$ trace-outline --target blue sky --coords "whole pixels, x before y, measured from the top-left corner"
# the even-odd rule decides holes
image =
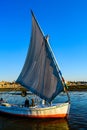
[[[24,64],[27,52],[30,41],[31,29],[31,15],[30,10],[32,9],[44,33],[45,34],[49,34],[50,38],[49,42],[50,42],[52,48],[56,58],[58,62],[59,67],[65,79],[65,80],[78,81],[87,81],[87,0],[1,0],[0,3],[0,81],[4,80],[7,81],[12,81],[16,80],[19,75]]]

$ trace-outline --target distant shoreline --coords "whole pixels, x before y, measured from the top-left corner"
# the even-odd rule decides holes
[[[14,82],[16,81],[12,82],[2,81],[0,83],[0,91],[26,91],[26,88],[25,88],[19,84],[17,83]],[[85,81],[76,81],[78,82],[67,81],[66,84],[68,86],[67,90],[68,88],[68,91],[87,91],[87,82]]]
[[[67,90],[70,91],[87,91],[87,85],[68,85],[68,86]],[[16,86],[16,87],[11,86],[13,87],[2,86],[4,87],[0,87],[0,91],[2,92],[3,91],[26,91],[26,89],[22,87],[17,86],[19,87]]]
[[[0,88],[0,92],[5,91],[26,91],[26,89],[24,88],[10,88],[2,87],[4,88]]]
[[[68,85],[68,91],[87,91],[87,85]]]

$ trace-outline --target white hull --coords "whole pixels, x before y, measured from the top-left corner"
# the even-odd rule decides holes
[[[56,105],[46,106],[44,105],[32,107],[26,108],[27,107],[22,107],[11,105],[7,103],[2,103],[4,104],[0,105],[0,112],[4,114],[8,114],[10,115],[22,117],[23,115],[23,117],[36,118],[64,118],[68,116],[70,107],[70,103],[68,101],[67,103],[55,104]]]

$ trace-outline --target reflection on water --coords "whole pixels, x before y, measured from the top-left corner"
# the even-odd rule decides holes
[[[21,130],[87,130],[87,92],[70,92],[71,104],[70,113],[68,118],[67,121],[65,119],[45,120],[32,120],[20,118],[21,119],[16,118],[6,117],[1,117],[0,115],[0,130],[16,130],[14,129]],[[7,99],[8,96],[8,102],[15,101],[19,104],[23,103],[25,99],[19,95],[16,95],[16,96],[12,94],[9,95],[5,94],[1,94],[2,97],[6,99]],[[64,101],[66,97],[65,94],[63,94],[59,96],[53,101],[55,102],[59,102]]]
[[[79,130],[87,130],[87,92],[85,91],[83,92],[70,92],[71,101],[71,105],[69,119],[68,120],[70,128],[71,129],[72,129],[76,130],[74,129]]]
[[[33,120],[27,119],[22,119],[14,118],[0,117],[0,130],[69,130],[67,121],[64,119],[55,119],[49,120],[51,119],[41,120],[35,120],[31,119]]]

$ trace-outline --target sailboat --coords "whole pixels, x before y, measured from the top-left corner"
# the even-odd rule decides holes
[[[48,35],[46,36],[45,37],[39,25],[33,12],[31,10],[32,20],[32,30],[31,35],[30,46],[28,50],[27,56],[22,70],[16,82],[20,84],[28,90],[39,97],[42,101],[42,103],[36,104],[32,106],[27,106],[27,108],[24,104],[23,106],[15,105],[8,103],[5,102],[0,104],[0,112],[2,113],[11,115],[15,116],[33,118],[65,118],[69,115],[70,105],[70,99],[65,82],[65,81],[59,68],[55,57],[49,43],[48,39]],[[52,103],[52,101],[62,92],[66,92],[68,99],[66,102],[62,103]]]

